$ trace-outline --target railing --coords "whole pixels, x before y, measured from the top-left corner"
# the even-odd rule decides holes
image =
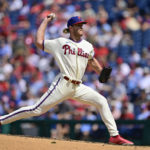
[[[77,121],[79,120],[21,120],[10,124],[2,126],[2,133],[20,135],[24,134],[23,133],[21,125],[28,123],[29,124],[34,124],[38,129],[38,134],[35,136],[46,137],[50,137],[50,135],[51,125],[58,124],[67,124],[70,126],[69,137],[71,139],[79,140],[77,139],[75,135],[75,125],[78,124],[99,124],[100,126],[100,133],[102,130],[102,138],[96,139],[90,139],[90,141],[92,141],[107,142],[109,135],[107,130],[102,121],[98,120],[94,121],[84,120]],[[116,121],[120,134],[126,138],[133,141],[135,144],[136,145],[150,145],[150,120],[141,120],[143,121],[135,120],[120,120]]]

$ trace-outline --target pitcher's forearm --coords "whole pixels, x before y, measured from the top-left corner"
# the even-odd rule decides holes
[[[102,69],[101,65],[99,63],[96,58],[94,58],[90,60],[89,61],[88,63],[97,74],[100,74]]]
[[[43,42],[45,34],[45,32],[48,22],[46,17],[41,24],[37,31],[36,38],[36,46],[41,49],[43,48]]]
[[[37,31],[36,38],[36,39],[35,43],[38,48],[43,49],[43,44],[45,33],[46,28],[48,23],[52,21],[55,17],[55,14],[54,13],[50,13],[42,22],[40,26]]]

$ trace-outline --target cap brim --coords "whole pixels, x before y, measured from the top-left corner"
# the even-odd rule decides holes
[[[75,23],[72,25],[77,24],[87,24],[87,22],[85,21],[81,21],[76,23]]]

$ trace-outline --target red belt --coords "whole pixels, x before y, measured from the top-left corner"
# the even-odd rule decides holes
[[[79,81],[73,80],[71,80],[66,76],[64,76],[64,79],[71,82],[72,83],[78,85],[82,82]]]

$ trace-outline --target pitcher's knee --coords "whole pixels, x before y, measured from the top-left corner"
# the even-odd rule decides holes
[[[31,116],[29,117],[34,116],[38,116],[43,114],[45,112],[43,111],[42,110],[40,107],[33,106],[29,106],[31,107],[28,107],[28,109],[24,108],[29,111],[26,111],[27,114],[28,112],[28,116]]]
[[[36,108],[38,109],[33,110],[34,116],[39,116],[43,114],[45,112],[41,110],[43,109]]]
[[[107,104],[107,99],[105,97],[101,96],[102,97],[98,97],[96,101],[96,105],[102,106]]]

